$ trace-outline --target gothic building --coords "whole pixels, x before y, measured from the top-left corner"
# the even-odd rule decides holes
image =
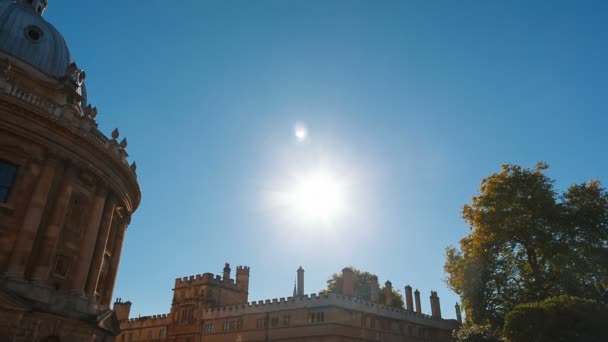
[[[127,163],[126,140],[118,141],[119,135],[117,129],[109,139],[97,129],[97,109],[88,104],[85,83],[86,74],[72,59],[64,37],[42,17],[47,7],[47,0],[0,0],[0,341],[112,341],[119,332],[118,322],[110,304],[126,228],[139,204],[141,195],[135,172],[135,165]]]
[[[323,342],[377,341],[392,342],[416,342],[420,341],[447,342],[451,340],[451,334],[459,325],[459,321],[442,319],[439,296],[431,290],[430,301],[431,316],[422,313],[420,291],[405,286],[405,309],[391,306],[392,283],[386,283],[384,296],[380,296],[377,279],[370,286],[371,301],[363,301],[355,298],[354,278],[353,269],[343,268],[341,288],[337,293],[304,294],[304,270],[300,267],[297,272],[297,286],[292,297],[252,302],[248,302],[250,268],[242,266],[237,267],[236,279],[232,279],[230,266],[226,264],[222,277],[209,273],[176,279],[170,313],[143,317],[129,318],[131,302],[118,299],[113,305],[120,322],[121,332],[117,342],[145,341],[190,342],[266,341]],[[461,318],[457,307],[457,317]]]

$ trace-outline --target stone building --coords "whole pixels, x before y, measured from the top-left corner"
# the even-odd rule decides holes
[[[451,340],[451,334],[459,325],[458,321],[442,319],[439,298],[436,292],[431,291],[430,301],[431,315],[422,314],[420,293],[417,289],[414,293],[409,285],[405,287],[406,306],[403,310],[389,306],[392,284],[387,281],[384,302],[380,304],[377,281],[371,284],[371,302],[354,299],[354,279],[352,269],[346,268],[342,271],[343,279],[341,293],[304,294],[304,270],[299,268],[297,274],[297,286],[292,297],[253,302],[248,303],[249,268],[238,266],[235,280],[230,277],[230,268],[227,263],[222,276],[215,276],[210,273],[176,279],[171,309],[168,314],[129,318],[131,302],[118,300],[113,304],[122,330],[117,342],[146,341],[188,342],[269,341],[322,341],[326,342],[369,341],[395,342],[400,341],[429,341],[446,342]]]
[[[98,130],[96,120],[97,110],[86,102],[85,72],[76,65],[61,34],[42,17],[48,0],[0,0],[0,341],[113,341],[119,330],[118,322],[110,304],[126,228],[139,204],[141,196],[134,165],[127,163],[126,140],[118,141],[119,135],[117,129],[109,139]]]

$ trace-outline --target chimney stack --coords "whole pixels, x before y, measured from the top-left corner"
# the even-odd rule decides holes
[[[347,267],[342,270],[342,294],[345,296],[353,297],[354,295],[354,272],[351,267]]]
[[[377,276],[373,275],[370,285],[370,299],[372,303],[378,303],[379,301],[379,287],[378,280]]]
[[[392,284],[390,281],[386,281],[384,291],[384,304],[387,306],[391,306],[392,304]]]
[[[406,302],[406,309],[413,312],[414,310],[413,302],[412,287],[409,285],[408,284],[405,288]]]
[[[455,308],[457,320],[460,323],[458,324],[462,324],[461,308],[460,307],[458,303],[456,303]]]
[[[439,298],[436,291],[431,291],[430,301],[431,303],[431,307],[432,317],[437,318],[441,318],[441,312],[440,307]]]
[[[415,299],[416,309],[416,313],[422,314],[421,313],[421,306],[420,293],[417,288],[414,293]]]
[[[303,296],[304,294],[304,271],[301,265],[297,271],[297,295],[299,296]]]

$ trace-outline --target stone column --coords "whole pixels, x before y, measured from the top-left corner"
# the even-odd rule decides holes
[[[342,293],[344,296],[348,296],[350,297],[354,296],[354,272],[351,268],[347,267],[342,270]]]
[[[421,313],[421,306],[420,293],[417,288],[414,293],[415,299],[416,309],[416,313]]]
[[[88,277],[85,292],[92,298],[94,298],[96,288],[99,278],[106,246],[111,228],[116,207],[116,200],[111,196],[107,201],[105,207],[95,248]]]
[[[384,304],[387,306],[391,306],[392,304],[392,284],[390,281],[386,281],[384,291]]]
[[[105,305],[109,305],[111,301],[118,269],[126,228],[128,223],[125,221],[120,224],[115,236],[114,248],[108,271],[108,274],[105,280],[104,293],[102,298],[100,304]]]
[[[105,204],[107,199],[108,193],[107,187],[101,183],[98,188],[94,199],[89,208],[89,219],[87,223],[84,236],[81,245],[80,253],[75,263],[76,267],[71,282],[71,289],[80,290],[84,294],[87,280],[97,240]]]
[[[32,252],[34,242],[38,233],[43,213],[47,203],[49,192],[51,188],[56,171],[57,164],[55,160],[48,159],[43,167],[26,212],[22,227],[16,240],[14,248],[9,260],[7,273],[13,278],[23,279],[25,270]]]
[[[414,311],[413,301],[412,292],[412,287],[409,285],[408,284],[405,288],[406,302],[406,309],[410,311]]]
[[[378,303],[379,301],[379,287],[378,280],[377,276],[374,275],[372,278],[370,286],[371,287],[370,289],[371,293],[370,294],[370,298],[372,303]]]
[[[297,271],[297,295],[299,296],[303,296],[304,294],[304,271],[301,265]]]
[[[57,246],[61,231],[72,193],[75,170],[72,166],[66,168],[58,195],[56,199],[50,223],[47,228],[46,233],[40,246],[40,251],[33,269],[32,275],[32,279],[36,281],[46,281],[49,277]]]

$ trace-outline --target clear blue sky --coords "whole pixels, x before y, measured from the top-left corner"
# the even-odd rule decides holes
[[[409,283],[423,292],[423,310],[429,312],[429,291],[438,290],[445,316],[454,317],[453,305],[458,298],[444,286],[444,247],[455,244],[469,230],[460,217],[460,210],[478,190],[481,179],[508,162],[529,166],[540,160],[547,161],[558,188],[597,177],[608,182],[606,150],[608,74],[608,2],[602,1],[177,1],[84,1],[51,0],[46,16],[64,35],[78,64],[87,70],[90,101],[99,108],[100,128],[107,133],[117,126],[128,139],[130,158],[137,162],[143,200],[128,230],[114,296],[133,301],[133,316],[169,312],[174,278],[204,272],[220,273],[224,262],[251,266],[250,300],[290,296],[297,266],[306,268],[306,292],[320,291],[331,274],[349,265],[376,273],[382,282],[389,278],[398,289]],[[348,182],[348,212],[329,224],[308,224],[266,203],[268,194],[286,185],[293,174],[313,168],[321,162]],[[306,143],[296,143],[292,128],[297,121],[308,125],[310,137]]]

